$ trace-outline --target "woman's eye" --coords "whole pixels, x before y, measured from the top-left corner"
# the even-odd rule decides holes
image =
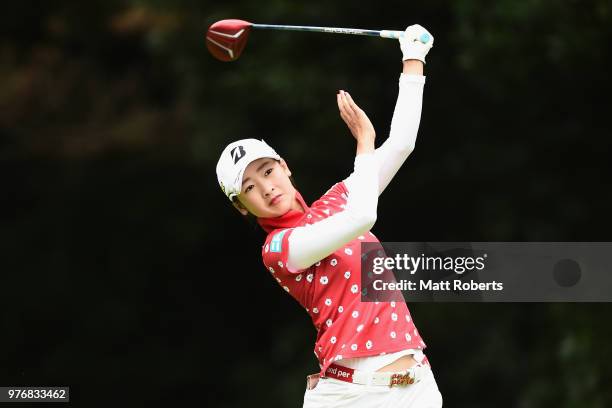
[[[273,170],[273,168],[269,168],[269,169],[265,171],[265,174],[266,176],[270,174]]]
[[[253,187],[253,185],[250,185],[246,187],[245,192],[246,193],[248,193]]]

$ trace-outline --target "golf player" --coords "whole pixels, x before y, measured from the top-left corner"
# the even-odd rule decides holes
[[[404,407],[433,408],[442,406],[442,398],[424,351],[426,346],[404,302],[361,302],[360,246],[361,242],[380,242],[370,231],[376,220],[378,198],[414,148],[420,120],[424,82],[423,69],[426,55],[433,44],[433,37],[420,25],[412,25],[407,28],[399,41],[403,57],[403,70],[399,79],[399,92],[388,138],[375,150],[375,131],[366,114],[357,106],[348,92],[338,91],[337,102],[340,114],[356,141],[356,153],[353,172],[309,206],[293,185],[288,164],[264,140],[244,139],[229,144],[222,153],[217,165],[217,177],[223,191],[240,213],[253,215],[268,234],[262,249],[263,262],[269,273],[288,294],[298,301],[309,315],[317,331],[314,352],[320,364],[320,373],[308,376],[303,406],[307,408],[340,407],[362,408],[371,407]]]

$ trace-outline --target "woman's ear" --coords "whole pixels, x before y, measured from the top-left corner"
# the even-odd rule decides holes
[[[284,170],[287,175],[287,176],[291,176],[292,174],[289,168],[288,167],[286,162],[281,158],[279,162],[280,165]]]
[[[232,201],[233,206],[244,216],[246,216],[250,213],[238,199],[236,199]]]

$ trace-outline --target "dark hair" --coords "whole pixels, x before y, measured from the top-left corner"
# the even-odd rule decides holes
[[[249,225],[253,227],[257,225],[257,217],[252,214],[248,211],[247,214],[243,216],[243,217]],[[235,204],[241,204],[237,196],[233,196],[231,201]]]

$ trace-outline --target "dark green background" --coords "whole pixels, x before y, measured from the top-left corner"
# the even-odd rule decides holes
[[[83,1],[9,1],[0,15],[0,147],[1,256],[0,385],[70,385],[74,406],[108,406],[113,399],[141,407],[156,402],[178,407],[195,400],[199,406],[238,407],[301,407],[305,375],[318,370],[312,350],[315,334],[306,314],[267,274],[259,259],[263,234],[242,220],[218,189],[214,167],[224,145],[241,137],[265,138],[288,161],[302,194],[310,202],[351,171],[355,143],[336,112],[335,92],[347,89],[372,119],[381,141],[386,137],[396,96],[401,56],[397,42],[372,38],[308,33],[253,32],[243,56],[235,63],[218,63],[206,50],[203,33],[213,21],[238,17],[259,23],[398,29],[420,22],[436,37],[429,57],[422,120],[416,150],[381,198],[375,232],[386,241],[610,241],[610,118],[612,5],[609,1],[533,1],[323,2]],[[424,338],[447,407],[611,407],[612,347],[608,304],[465,304],[411,304],[411,311]]]

